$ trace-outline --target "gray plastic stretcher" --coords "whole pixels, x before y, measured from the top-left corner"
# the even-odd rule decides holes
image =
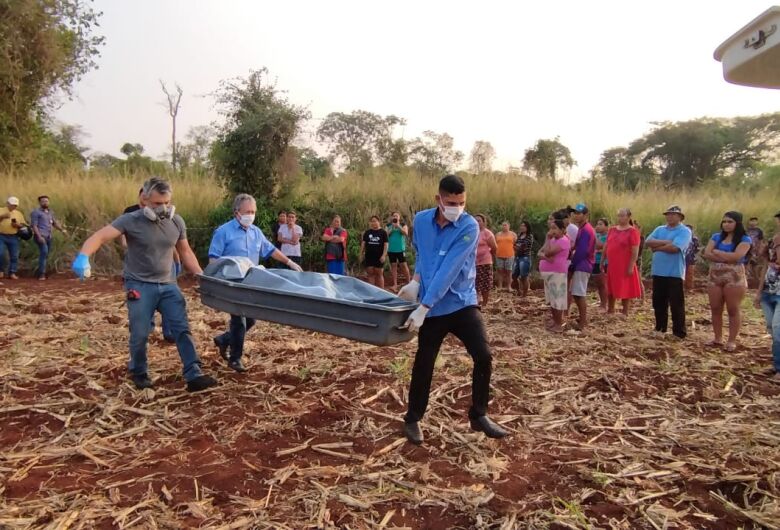
[[[352,277],[309,272],[298,273],[290,270],[270,269],[255,266],[246,258],[225,257],[212,262],[199,277],[201,301],[205,305],[227,313],[330,334],[376,345],[390,345],[410,340],[414,336],[403,326],[410,313],[418,306],[383,290]]]

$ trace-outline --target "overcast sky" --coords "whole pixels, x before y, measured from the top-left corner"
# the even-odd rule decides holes
[[[328,112],[360,109],[405,117],[409,123],[397,133],[411,139],[425,130],[450,133],[467,157],[475,139],[491,141],[497,152],[496,170],[519,164],[525,150],[538,139],[559,136],[578,162],[574,175],[591,169],[604,149],[627,144],[647,131],[653,121],[684,120],[697,117],[751,115],[779,110],[780,92],[729,85],[723,80],[721,65],[711,57],[716,47],[772,4],[757,0],[556,1],[528,2],[339,1],[240,1],[108,0],[94,2],[103,15],[100,28],[106,39],[97,70],[87,75],[76,88],[76,98],[59,109],[58,119],[81,126],[89,136],[84,141],[94,150],[118,155],[123,142],[142,143],[151,156],[162,156],[170,147],[170,126],[158,80],[180,84],[184,92],[178,127],[182,134],[191,126],[209,123],[218,118],[208,95],[222,79],[244,75],[265,65],[293,102],[308,106],[314,118],[307,126],[310,136]]]

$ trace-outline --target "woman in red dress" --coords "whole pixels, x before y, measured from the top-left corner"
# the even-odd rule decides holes
[[[642,294],[642,287],[637,262],[640,244],[640,233],[633,225],[630,209],[625,208],[618,211],[618,223],[609,230],[603,253],[607,263],[606,279],[609,298],[608,313],[615,313],[615,301],[619,298],[622,302],[622,315],[628,315],[632,299],[640,298]]]

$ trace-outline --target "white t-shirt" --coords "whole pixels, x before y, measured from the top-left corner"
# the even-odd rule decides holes
[[[278,234],[280,238],[289,239],[293,238],[293,232],[299,236],[299,243],[295,245],[284,243],[281,246],[281,252],[286,256],[291,257],[301,257],[301,250],[300,239],[303,235],[303,230],[298,224],[294,225],[292,231],[287,224],[285,224],[280,226]]]
[[[566,228],[566,234],[570,240],[571,247],[574,248],[579,229],[575,223],[570,223]]]

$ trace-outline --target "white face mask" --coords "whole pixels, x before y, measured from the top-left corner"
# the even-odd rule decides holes
[[[466,207],[456,206],[445,206],[442,204],[439,205],[442,210],[443,215],[449,222],[456,222],[463,213]]]
[[[255,219],[255,215],[253,214],[245,214],[239,216],[239,223],[244,227],[248,227],[253,224]]]

